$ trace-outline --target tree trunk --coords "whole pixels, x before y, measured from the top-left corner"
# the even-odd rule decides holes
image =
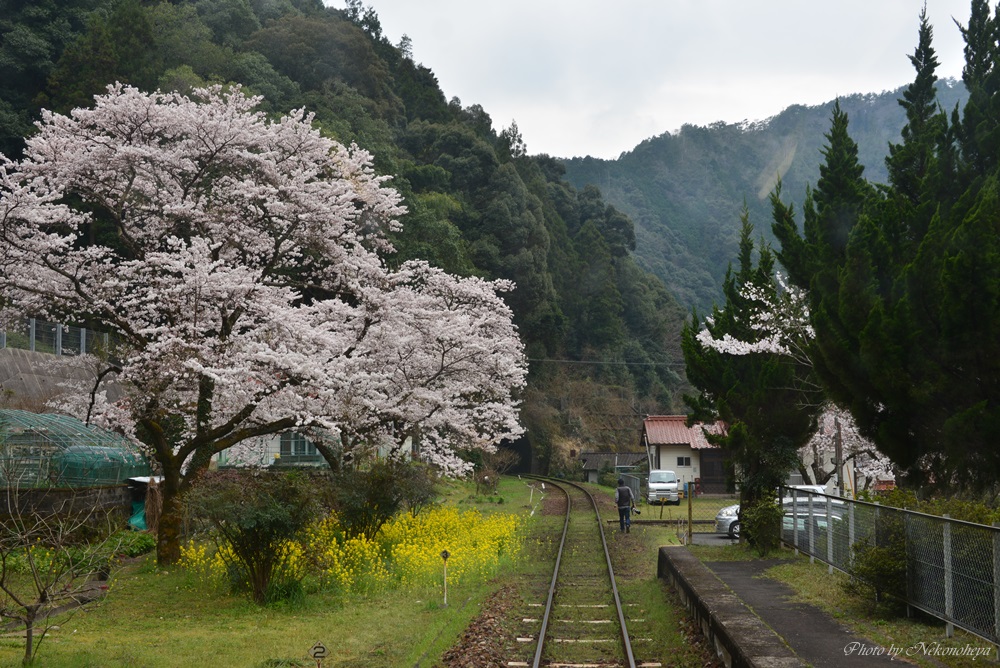
[[[22,665],[28,666],[32,663],[34,647],[33,636],[34,629],[35,613],[30,610],[29,609],[27,618],[25,620],[26,631],[25,636],[25,653]]]
[[[157,535],[157,565],[164,566],[174,564],[180,560],[180,540],[182,532],[183,515],[179,490],[180,482],[178,472],[171,473],[165,470],[163,482],[161,486],[162,509],[160,514]]]

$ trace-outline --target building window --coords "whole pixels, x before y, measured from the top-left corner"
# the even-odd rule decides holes
[[[677,467],[691,467],[691,456],[677,456]]]
[[[315,445],[308,440],[304,435],[293,432],[281,433],[280,440],[280,453],[282,457],[295,456],[313,456],[317,454]]]

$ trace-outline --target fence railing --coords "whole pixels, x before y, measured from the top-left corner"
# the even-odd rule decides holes
[[[76,355],[85,354],[100,346],[106,349],[109,342],[108,334],[90,329],[29,318],[24,320],[5,331],[0,331],[0,348],[12,348],[59,355]]]
[[[782,541],[800,551],[850,575],[857,545],[883,548],[904,553],[906,566],[906,604],[996,644],[1000,641],[1000,533],[999,527],[978,524],[790,488],[781,488],[783,510]]]

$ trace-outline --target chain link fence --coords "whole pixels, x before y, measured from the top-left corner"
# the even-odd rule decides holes
[[[783,521],[781,541],[800,551],[852,576],[864,579],[864,570],[856,567],[858,559],[869,550],[882,550],[874,554],[876,559],[905,559],[905,603],[996,644],[1000,641],[1000,592],[996,585],[1000,578],[1000,528],[841,498],[790,488],[782,488]],[[891,591],[892,582],[867,582],[876,590]]]

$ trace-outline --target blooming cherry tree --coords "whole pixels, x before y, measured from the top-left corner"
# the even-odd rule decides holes
[[[809,316],[807,292],[787,283],[783,275],[775,273],[776,290],[763,290],[755,284],[747,283],[740,287],[740,294],[748,305],[750,326],[754,334],[753,341],[743,341],[727,334],[715,338],[707,327],[698,332],[697,339],[705,347],[729,355],[747,355],[759,353],[785,355],[801,365],[811,367],[808,350],[814,333]],[[804,478],[818,484],[825,484],[838,471],[835,463],[838,437],[841,441],[840,459],[843,465],[851,464],[858,478],[867,486],[876,480],[894,478],[892,465],[886,456],[879,452],[874,444],[859,433],[851,414],[829,403],[818,417],[816,433],[799,451],[799,468]]]
[[[852,416],[846,411],[830,403],[819,417],[817,430],[808,443],[799,450],[800,468],[804,481],[824,485],[841,470],[848,466],[853,470],[855,481],[851,481],[849,491],[858,492],[853,486],[856,480],[862,490],[867,489],[875,482],[881,480],[894,480],[893,464],[871,441],[860,434]],[[836,462],[838,455],[838,438],[840,466]]]
[[[753,333],[753,341],[742,341],[728,334],[716,339],[708,328],[699,331],[697,338],[703,345],[725,354],[742,355],[757,353],[773,353],[791,357],[797,362],[809,365],[806,345],[815,336],[809,317],[807,295],[805,291],[789,284],[780,272],[774,273],[775,289],[766,290],[752,282],[743,283],[738,290],[747,307],[750,328]]]
[[[116,84],[89,109],[76,109],[68,116],[45,113],[21,160],[0,162],[0,292],[5,316],[28,313],[60,322],[84,321],[116,333],[117,346],[109,352],[107,370],[83,404],[94,419],[130,432],[148,445],[164,476],[158,555],[162,562],[178,558],[179,497],[218,452],[257,437],[289,430],[315,430],[335,436],[343,453],[389,439],[417,438],[427,457],[451,471],[461,471],[455,448],[486,447],[519,433],[516,395],[524,383],[526,361],[509,310],[497,293],[512,288],[507,283],[457,278],[416,261],[391,272],[380,257],[392,249],[385,235],[405,212],[398,194],[372,171],[370,154],[323,137],[302,109],[272,122],[255,109],[260,99],[218,87],[197,90],[189,97],[174,93],[146,93]],[[125,392],[121,400],[107,401],[104,384],[111,380]]]

